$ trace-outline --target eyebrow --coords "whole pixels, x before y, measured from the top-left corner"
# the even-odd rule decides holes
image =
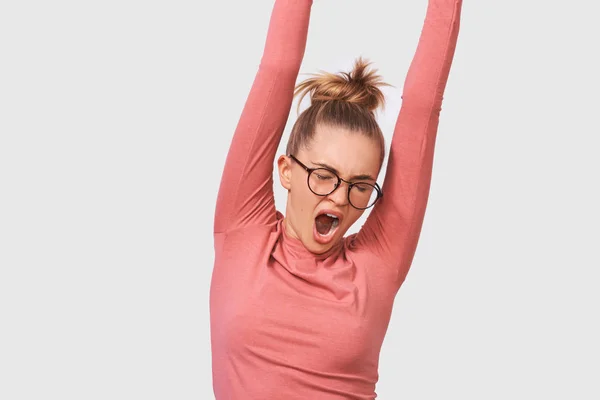
[[[349,178],[349,180],[370,180],[375,181],[375,178],[368,174],[363,174],[359,175],[356,175]],[[328,169],[336,173],[338,176],[341,175],[339,171],[333,167],[327,164],[318,162],[312,162],[312,164],[313,164],[320,167]]]

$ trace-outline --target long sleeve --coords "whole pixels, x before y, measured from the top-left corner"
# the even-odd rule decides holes
[[[276,214],[273,191],[273,170],[275,155],[290,112],[295,84],[305,51],[312,0],[276,0],[272,13],[265,46],[260,65],[234,134],[224,168],[217,199],[214,224],[214,232],[219,233],[245,226],[270,223],[276,221]]]
[[[409,69],[403,89],[403,102],[394,131],[383,189],[384,196],[374,208],[356,237],[357,244],[367,248],[383,259],[386,265],[393,265],[400,285],[409,270],[417,245],[428,199],[433,163],[434,148],[438,127],[442,101],[455,50],[459,29],[462,0],[430,0],[416,52]]]

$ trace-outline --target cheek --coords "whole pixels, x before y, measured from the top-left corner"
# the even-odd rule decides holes
[[[290,193],[292,206],[294,207],[295,213],[299,214],[308,213],[312,213],[319,202],[320,202],[321,198],[313,194],[308,187],[306,181],[305,177],[301,178],[294,178],[292,181],[292,189]]]
[[[362,215],[365,211],[360,211],[353,208],[352,208],[346,220],[346,228],[348,228],[354,224]]]

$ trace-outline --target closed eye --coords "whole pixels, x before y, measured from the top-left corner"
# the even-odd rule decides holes
[[[316,173],[315,174],[319,180],[331,180],[332,178],[331,176],[327,176]]]
[[[352,186],[356,188],[359,192],[364,193],[373,190],[374,188],[373,186],[367,183],[360,182],[357,182],[352,184]]]

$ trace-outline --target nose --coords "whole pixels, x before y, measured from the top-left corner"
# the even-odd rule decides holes
[[[346,182],[342,181],[338,187],[331,193],[326,197],[339,206],[343,206],[348,204],[348,185]]]

